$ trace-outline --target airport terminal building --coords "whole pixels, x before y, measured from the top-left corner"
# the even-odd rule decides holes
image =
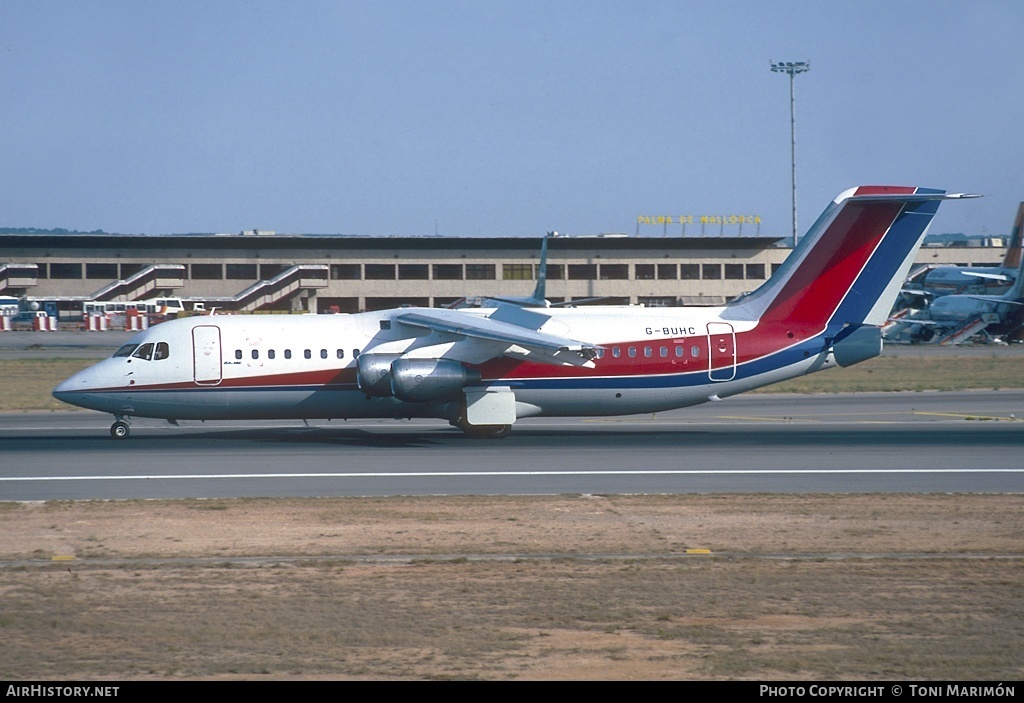
[[[17,297],[57,314],[62,322],[80,321],[89,303],[109,303],[174,298],[227,312],[355,312],[409,305],[442,308],[470,296],[527,296],[533,291],[541,244],[540,238],[373,237],[330,235],[291,235],[249,231],[232,235],[212,235],[0,234],[0,295]],[[762,284],[791,252],[779,236],[647,236],[601,235],[549,238],[547,297],[553,302],[602,298],[601,303],[655,306],[721,304]],[[918,256],[918,263],[974,265],[998,264],[1006,249],[993,247],[925,247]]]

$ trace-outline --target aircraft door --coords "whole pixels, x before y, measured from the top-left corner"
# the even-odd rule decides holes
[[[220,332],[219,327],[212,325],[200,325],[193,328],[194,378],[195,383],[199,385],[218,385],[222,379],[222,358]]]
[[[732,380],[736,373],[736,354],[735,333],[733,327],[729,323],[711,322],[707,324],[709,359],[709,380],[714,381],[725,381]]]

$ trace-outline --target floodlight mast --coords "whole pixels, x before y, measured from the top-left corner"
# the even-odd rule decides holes
[[[771,72],[782,73],[789,75],[790,85],[791,129],[791,171],[792,193],[792,226],[793,246],[796,247],[798,235],[797,213],[796,175],[795,152],[795,94],[794,81],[795,75],[809,71],[810,67],[809,62],[779,62],[771,61]]]

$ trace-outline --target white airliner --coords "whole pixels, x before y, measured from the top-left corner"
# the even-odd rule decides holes
[[[961,294],[945,295],[934,300],[926,309],[901,318],[889,327],[886,338],[897,339],[906,336],[913,342],[937,342],[941,344],[957,344],[984,332],[990,336],[1002,337],[1007,341],[1017,336],[1024,324],[1024,259],[1019,265],[1013,284],[1003,295],[979,295]]]
[[[647,308],[630,306],[528,307],[496,301],[492,307],[457,309],[403,308],[346,315],[260,316],[211,316],[171,320],[139,334],[109,358],[62,382],[52,394],[64,402],[113,414],[112,437],[127,438],[131,416],[176,420],[397,418],[440,418],[475,436],[504,436],[518,419],[539,416],[603,416],[654,412],[704,403],[833,366],[848,366],[880,354],[882,326],[941,200],[973,196],[913,187],[865,186],[843,192],[826,209],[777,272],[757,290],[722,307]]]
[[[940,266],[932,268],[924,272],[919,285],[922,293],[932,293],[935,297],[952,293],[985,293],[989,294],[1004,293],[1017,280],[1024,250],[1024,201],[1019,205],[1011,232],[1007,250],[1002,263],[997,267],[972,267]],[[970,290],[978,287],[982,290]]]

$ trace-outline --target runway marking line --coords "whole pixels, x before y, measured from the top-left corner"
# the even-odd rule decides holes
[[[1008,469],[991,468],[923,469],[845,469],[831,470],[809,469],[773,470],[619,470],[513,471],[421,472],[375,472],[341,473],[322,472],[316,473],[264,473],[206,474],[55,476],[30,477],[26,476],[14,476],[0,477],[0,483],[27,482],[101,481],[201,480],[326,478],[350,479],[357,478],[445,478],[492,477],[581,476],[651,476],[696,475],[821,475],[844,474],[941,474],[1024,473],[1023,467]]]

